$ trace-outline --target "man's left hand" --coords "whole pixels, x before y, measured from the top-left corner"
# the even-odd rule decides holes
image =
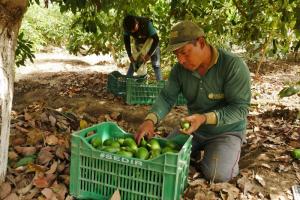
[[[187,129],[180,129],[181,132],[189,135],[196,131],[202,124],[205,124],[206,120],[206,116],[203,114],[195,114],[188,116],[181,119],[181,121],[188,122],[190,123],[190,127],[186,130]]]
[[[143,56],[142,55],[141,60],[144,62],[142,63],[146,63],[150,58],[151,57],[147,54]]]

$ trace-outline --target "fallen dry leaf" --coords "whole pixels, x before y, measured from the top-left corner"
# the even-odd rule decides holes
[[[44,136],[42,132],[43,131],[41,131],[38,129],[34,129],[30,131],[27,135],[27,144],[30,145],[34,146],[35,145],[44,140]]]
[[[54,200],[55,197],[56,199],[54,192],[49,188],[44,188],[41,192],[46,198],[48,200]]]
[[[33,184],[32,186],[32,183],[29,184],[25,187],[17,190],[17,193],[20,194],[24,195],[29,192],[32,188]]]
[[[14,148],[18,154],[20,154],[24,156],[27,156],[35,154],[37,150],[36,149],[35,147],[27,147],[15,146]]]
[[[49,185],[49,183],[46,177],[44,176],[42,175],[44,174],[39,174],[41,175],[36,176],[33,180],[32,182],[34,186],[36,186],[38,188],[47,188]]]
[[[4,200],[20,200],[20,199],[16,193],[11,193],[11,194],[7,196]]]
[[[26,139],[23,137],[16,137],[18,138],[14,138],[12,141],[12,143],[14,146],[21,145],[22,145],[26,143]]]
[[[57,169],[57,170],[59,173],[62,172],[65,168],[65,163],[63,162],[61,163],[59,163]]]
[[[65,185],[69,186],[70,184],[70,176],[68,175],[59,175],[59,179],[62,180]]]
[[[16,124],[15,128],[21,132],[23,133],[27,133],[30,131],[26,129],[21,127],[20,126]]]
[[[238,187],[242,190],[242,191],[245,196],[248,192],[249,191],[251,191],[252,190],[254,186],[253,185],[248,178],[249,177],[244,176],[243,177],[237,180]]]
[[[46,139],[46,143],[49,145],[57,145],[58,143],[58,138],[54,135],[49,135],[51,136],[47,136]]]
[[[56,121],[57,121],[55,117],[51,115],[49,115],[49,120],[51,124],[52,127],[55,127]]]
[[[35,187],[36,188],[34,188],[31,190],[29,192],[24,198],[24,200],[31,200],[34,196],[40,192],[40,190],[39,189]]]
[[[266,184],[262,176],[261,176],[257,174],[256,173],[255,178],[258,182],[259,183],[260,183],[264,188]]]
[[[113,194],[110,200],[121,200],[121,198],[119,190],[117,189]]]
[[[287,200],[288,199],[286,195],[283,193],[278,193],[280,194],[272,192],[270,194],[270,200]]]
[[[47,164],[53,159],[54,155],[50,152],[46,150],[43,150],[39,152],[37,160],[38,163],[43,165]]]
[[[67,187],[63,184],[59,184],[55,181],[51,187],[51,188],[54,192],[56,195],[56,197],[60,200],[64,200],[65,198],[66,193],[67,195]]]
[[[66,148],[64,146],[60,145],[59,145],[56,150],[55,155],[59,158],[63,160],[65,159],[65,155],[64,154],[66,150]]]
[[[25,121],[28,121],[32,119],[32,116],[27,112],[26,111],[24,115]]]
[[[51,166],[50,169],[45,173],[48,174],[52,174],[56,172],[58,165],[59,164],[55,161],[54,161]]]
[[[18,158],[18,154],[17,153],[13,151],[9,151],[8,154],[8,159],[14,161],[16,161]]]
[[[1,184],[0,187],[0,199],[3,199],[11,193],[11,189],[12,189],[10,184],[7,182],[5,182]]]

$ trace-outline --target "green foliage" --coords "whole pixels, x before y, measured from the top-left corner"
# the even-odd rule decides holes
[[[293,84],[289,86],[285,87],[280,91],[278,95],[279,95],[280,98],[288,97],[296,94],[300,94],[300,81],[298,82]]]
[[[95,0],[52,0],[49,9],[45,10],[35,4],[31,5],[23,23],[23,28],[32,42],[41,46],[52,45],[62,45],[66,44],[68,49],[75,54],[79,52],[86,54],[112,53],[116,59],[124,56],[123,32],[122,23],[124,16],[128,13],[152,18],[159,33],[162,56],[162,65],[169,66],[176,59],[168,52],[163,51],[167,45],[169,31],[172,25],[178,21],[184,19],[190,19],[201,25],[207,34],[208,41],[217,46],[229,49],[236,47],[243,50],[245,54],[249,59],[258,60],[262,57],[284,57],[292,48],[299,49],[300,33],[300,0],[282,0],[278,1],[272,0],[251,1],[245,0],[238,1],[234,0],[217,0],[211,1],[205,0],[201,1],[195,0],[146,0],[142,1],[130,0],[121,0],[117,1],[105,0],[101,1]],[[64,14],[57,14],[59,8]],[[37,0],[31,0],[31,2],[40,2]]]
[[[24,66],[25,64],[25,62],[28,58],[32,63],[35,56],[34,57],[34,52],[32,49],[32,45],[33,43],[31,41],[24,39],[24,32],[21,32],[18,36],[18,40],[15,54],[16,56],[16,66],[18,67],[23,65]]]
[[[24,33],[24,38],[29,40],[33,42],[33,49],[36,51],[40,50],[44,47],[49,46],[64,46],[66,43],[69,35],[68,34],[73,15],[69,12],[63,13],[65,14],[60,13],[59,6],[56,4],[49,4],[49,8],[45,8],[40,5],[33,3],[29,7],[24,17],[20,31]]]

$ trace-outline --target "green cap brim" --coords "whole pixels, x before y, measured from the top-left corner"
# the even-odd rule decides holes
[[[182,47],[190,42],[191,41],[185,41],[187,42],[176,43],[178,44],[168,45],[168,48],[167,46],[166,51],[172,51],[172,52]]]

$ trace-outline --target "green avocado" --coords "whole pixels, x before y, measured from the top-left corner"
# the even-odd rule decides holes
[[[151,150],[159,149],[160,151],[161,147],[159,143],[158,140],[157,140],[153,138],[153,139],[150,140],[147,145]]]
[[[102,145],[102,141],[100,137],[99,136],[95,136],[97,137],[92,138],[91,143],[94,148],[97,148]]]
[[[184,130],[188,130],[190,127],[190,122],[186,121],[182,121],[184,122],[181,122],[181,128]]]
[[[148,159],[149,155],[149,154],[148,150],[144,147],[140,147],[140,149],[139,147],[135,154],[135,157],[141,159],[145,160]]]
[[[122,150],[119,151],[115,154],[129,158],[132,158],[133,157],[133,153],[128,151]]]
[[[167,141],[165,146],[168,147],[170,147],[172,149],[179,149],[178,145],[174,142],[170,140]]]
[[[104,146],[104,147],[100,149],[103,151],[105,151],[111,153],[115,153],[121,150],[119,149],[121,148],[109,146]]]
[[[124,141],[122,146],[127,147],[128,147],[133,150],[135,151],[139,148],[138,147],[134,139],[132,138],[126,138]]]

